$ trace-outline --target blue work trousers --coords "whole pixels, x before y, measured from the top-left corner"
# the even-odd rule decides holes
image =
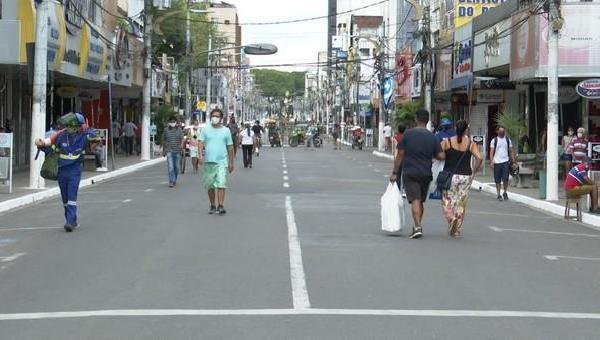
[[[58,177],[58,183],[64,208],[65,217],[66,223],[73,226],[77,225],[77,198],[82,169],[80,163],[74,163],[74,164],[62,167],[59,168]]]
[[[181,159],[181,153],[179,152],[175,152],[169,151],[167,154],[168,171],[169,183],[171,183],[175,184],[177,181],[177,179],[179,171],[179,167]]]

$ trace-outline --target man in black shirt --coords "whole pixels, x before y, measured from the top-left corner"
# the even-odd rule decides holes
[[[416,239],[422,237],[422,219],[424,211],[424,203],[427,197],[429,186],[432,180],[432,159],[443,160],[445,156],[440,144],[434,134],[427,130],[426,126],[429,119],[429,115],[428,111],[421,109],[416,112],[416,127],[406,131],[401,142],[397,146],[398,151],[396,157],[392,174],[389,181],[394,182],[398,180],[398,176],[402,175],[402,180],[408,200],[411,205],[413,218],[415,226],[409,238]]]
[[[262,133],[264,132],[264,128],[261,126],[259,121],[257,120],[256,119],[255,124],[252,128],[252,130],[254,133],[255,137],[257,141],[256,151],[256,155],[258,158],[260,147],[263,145],[261,144],[262,138]]]

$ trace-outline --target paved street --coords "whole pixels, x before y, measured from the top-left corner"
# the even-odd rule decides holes
[[[62,208],[56,199],[0,216],[0,339],[92,339],[193,338],[216,339],[364,339],[369,338],[440,339],[595,339],[600,333],[600,233],[577,223],[567,222],[511,202],[497,202],[493,196],[472,192],[462,240],[448,238],[438,201],[427,203],[423,240],[409,240],[405,229],[400,237],[382,234],[379,223],[379,199],[385,188],[391,164],[364,151],[333,151],[328,144],[325,149],[309,150],[304,148],[264,149],[251,170],[236,168],[226,202],[227,216],[208,216],[207,201],[198,176],[185,173],[175,189],[168,189],[165,164],[80,191],[80,229],[69,235],[62,230]]]

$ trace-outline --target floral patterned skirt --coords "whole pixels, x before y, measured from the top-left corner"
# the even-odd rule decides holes
[[[453,175],[452,184],[449,190],[443,192],[442,197],[442,207],[443,213],[448,222],[448,231],[451,236],[460,236],[462,232],[462,225],[464,220],[470,185],[470,176],[460,175]]]

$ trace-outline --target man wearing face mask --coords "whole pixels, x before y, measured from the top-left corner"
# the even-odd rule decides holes
[[[66,221],[64,227],[67,232],[71,232],[78,226],[77,213],[77,198],[82,169],[83,158],[82,156],[88,145],[92,143],[96,143],[100,141],[96,136],[96,131],[85,126],[85,119],[83,115],[79,113],[69,113],[60,118],[59,123],[67,128],[62,130],[54,135],[44,139],[37,139],[35,142],[36,146],[41,149],[47,154],[54,153],[58,153],[58,177],[57,179],[63,204],[65,217]]]
[[[578,165],[582,163],[586,160],[588,151],[588,141],[585,137],[585,128],[581,127],[577,129],[577,134],[575,138],[571,142],[567,150],[569,152],[572,154],[572,165],[574,166]]]
[[[497,135],[490,143],[490,164],[493,169],[497,192],[497,197],[498,201],[508,200],[507,190],[509,185],[509,178],[511,166],[516,166],[514,147],[510,138],[506,136],[505,128],[502,126],[498,126],[496,131]],[[503,184],[503,193],[501,196],[501,187]]]
[[[234,158],[233,141],[230,130],[223,125],[223,112],[219,109],[214,109],[210,114],[211,119],[210,124],[201,130],[199,150],[205,149],[205,156],[199,155],[201,164],[204,161],[203,178],[203,185],[208,191],[210,206],[209,214],[215,214],[224,215],[226,212],[224,206],[225,192],[227,185],[227,177],[228,173],[232,173],[234,169]]]
[[[176,184],[179,171],[179,166],[182,154],[183,142],[183,131],[177,127],[177,121],[176,117],[171,117],[169,120],[167,129],[164,130],[162,143],[163,147],[163,156],[167,156],[169,184],[169,188],[173,188]]]

